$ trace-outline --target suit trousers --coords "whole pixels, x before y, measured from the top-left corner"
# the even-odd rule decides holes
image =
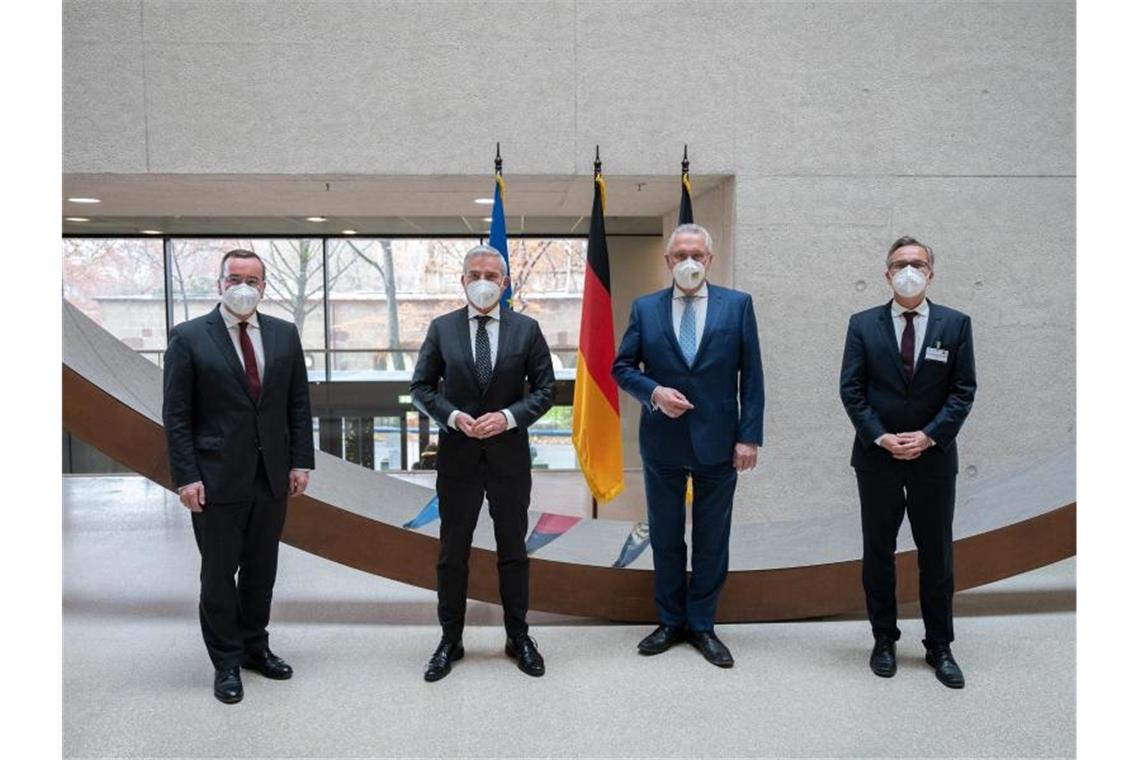
[[[209,656],[216,669],[238,666],[243,653],[253,653],[268,648],[267,628],[277,568],[279,541],[286,515],[286,488],[279,497],[273,497],[264,467],[259,460],[253,498],[245,501],[224,503],[211,501],[208,489],[202,512],[192,513],[193,530],[201,556],[199,615],[202,633]]]
[[[874,636],[898,640],[895,559],[897,536],[905,512],[909,521],[918,556],[920,604],[925,628],[925,643],[948,644],[953,641],[952,602],[954,580],[952,528],[956,488],[956,476],[915,476],[906,462],[899,462],[899,466],[886,470],[856,471],[860,499],[863,540],[862,577],[868,613]]]
[[[468,585],[468,563],[473,535],[485,495],[493,522],[498,560],[499,589],[507,637],[514,639],[526,634],[529,587],[529,559],[525,547],[531,486],[530,468],[507,474],[500,469],[492,473],[484,452],[476,466],[469,473],[437,475],[440,521],[440,550],[437,565],[438,618],[443,630],[443,638],[451,642],[460,641],[463,632]]]
[[[643,463],[654,570],[655,602],[661,624],[677,627],[687,625],[692,631],[712,631],[719,594],[727,578],[732,507],[737,476],[731,461],[714,465],[665,463],[644,458]],[[693,479],[692,538],[691,580],[686,578],[687,550],[685,539],[685,483],[690,473]]]

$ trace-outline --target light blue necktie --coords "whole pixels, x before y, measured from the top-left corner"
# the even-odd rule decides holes
[[[694,302],[695,296],[685,296],[683,299],[685,303],[680,323],[679,341],[682,353],[688,365],[692,367],[697,351],[696,316]]]

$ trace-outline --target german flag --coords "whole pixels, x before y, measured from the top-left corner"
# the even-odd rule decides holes
[[[594,195],[588,246],[572,417],[572,438],[583,474],[595,500],[600,504],[611,500],[624,489],[624,482],[618,394],[618,388],[610,373],[615,351],[608,254],[604,222],[606,187],[601,172],[601,161],[595,159]]]

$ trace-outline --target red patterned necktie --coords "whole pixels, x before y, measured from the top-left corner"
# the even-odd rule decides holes
[[[912,377],[914,370],[915,338],[914,319],[918,316],[918,312],[914,311],[909,311],[902,313],[907,322],[902,335],[901,345],[902,359],[906,376],[908,379]]]
[[[252,343],[248,333],[248,323],[243,321],[239,323],[240,343],[245,369],[246,376],[249,384],[250,394],[255,403],[259,400],[261,389],[261,381],[258,373],[256,357]]]

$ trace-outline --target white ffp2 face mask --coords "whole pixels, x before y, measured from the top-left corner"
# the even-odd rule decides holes
[[[913,298],[923,293],[927,286],[927,279],[919,270],[911,266],[907,266],[893,275],[891,282],[893,288],[897,294],[905,298]]]
[[[672,273],[674,281],[678,287],[687,290],[691,290],[699,287],[703,281],[705,276],[705,266],[691,258],[687,258],[673,266]]]
[[[467,284],[465,289],[468,299],[477,309],[484,310],[490,309],[493,305],[499,301],[501,293],[501,288],[496,284],[488,280],[476,280]]]
[[[243,316],[250,314],[256,309],[261,299],[261,294],[258,289],[243,283],[224,289],[222,296],[222,301],[233,313]]]

